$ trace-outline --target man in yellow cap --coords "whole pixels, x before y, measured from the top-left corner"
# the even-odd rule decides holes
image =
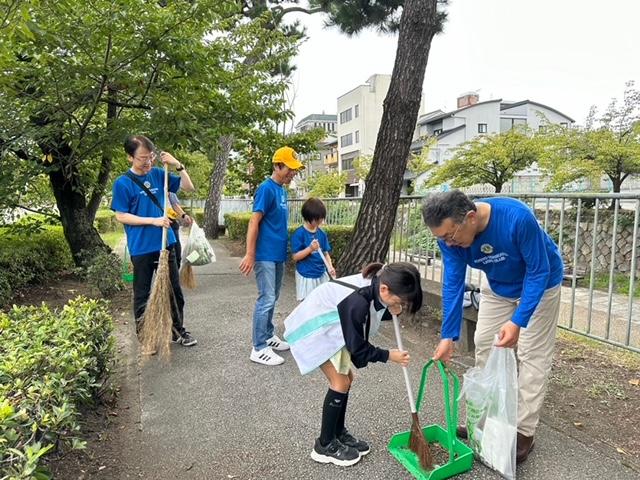
[[[285,146],[276,150],[272,159],[273,174],[261,184],[255,192],[252,215],[249,223],[246,240],[246,253],[240,264],[240,270],[245,276],[254,271],[259,295],[255,305],[253,320],[253,346],[250,356],[251,361],[270,366],[283,364],[284,359],[273,351],[287,351],[290,346],[276,335],[273,322],[275,304],[279,296],[287,253],[288,235],[288,219],[287,192],[284,186],[289,184],[300,169],[304,168],[293,148]]]

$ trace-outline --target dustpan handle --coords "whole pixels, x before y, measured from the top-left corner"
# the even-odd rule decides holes
[[[411,386],[407,367],[403,366],[402,368],[406,387],[412,415],[418,411],[415,403]],[[394,329],[397,343],[399,351],[404,351],[404,350],[400,333],[400,328],[398,319],[396,315],[392,314]]]
[[[328,275],[329,275],[330,278],[333,278],[330,272],[331,267],[330,266],[327,260],[321,247],[319,245],[318,250],[318,252],[323,261],[324,264]]]
[[[456,437],[456,431],[458,420],[459,379],[442,361],[431,359],[423,368],[418,394],[416,407],[418,411],[421,405],[428,378],[429,369],[436,364],[440,372],[443,384],[445,413],[445,417],[447,425],[448,439],[448,448],[450,456],[450,462],[453,458],[454,453],[453,448],[453,441]],[[453,384],[453,399],[451,399],[450,384],[449,379],[450,377]]]

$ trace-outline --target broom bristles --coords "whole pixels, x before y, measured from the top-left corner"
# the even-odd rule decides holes
[[[423,469],[427,471],[433,470],[433,460],[429,445],[424,436],[420,425],[417,413],[412,413],[412,425],[410,434],[409,445],[410,450],[416,454]]]
[[[161,251],[155,281],[152,288],[150,296],[145,309],[140,333],[143,352],[150,353],[156,352],[163,359],[167,359],[170,354],[170,346],[172,331],[172,324],[171,299],[172,291],[168,261],[169,255],[169,251],[165,249]]]
[[[180,270],[180,281],[181,285],[185,287],[190,289],[194,289],[197,285],[192,265],[186,261]]]

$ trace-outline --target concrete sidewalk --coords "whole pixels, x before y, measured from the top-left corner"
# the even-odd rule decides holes
[[[215,264],[196,268],[198,288],[187,292],[185,324],[200,343],[192,348],[174,346],[171,364],[163,365],[155,357],[141,364],[140,391],[142,441],[128,452],[122,463],[137,464],[146,478],[161,479],[408,479],[413,477],[387,452],[386,445],[392,435],[410,428],[410,417],[401,369],[396,364],[374,364],[357,372],[349,403],[347,423],[351,432],[371,442],[372,452],[354,466],[347,468],[316,464],[308,455],[319,432],[322,403],[327,387],[324,377],[319,373],[301,376],[290,354],[285,352],[285,365],[267,368],[249,361],[251,345],[251,320],[256,291],[254,279],[242,276],[238,270],[239,258],[230,257],[222,245],[216,242],[214,246],[218,259]],[[539,427],[535,448],[527,462],[518,468],[518,479],[638,479],[638,473],[544,424]],[[412,354],[411,375],[417,390],[420,369],[436,345],[421,343],[408,327],[404,330],[406,347]],[[442,392],[438,381],[431,381],[420,415],[423,425],[443,422]],[[279,327],[286,315],[295,305],[293,277],[287,275],[276,314]],[[466,479],[498,479],[498,475],[477,462],[472,471],[457,478]],[[394,347],[393,328],[385,323],[374,343],[387,348]]]

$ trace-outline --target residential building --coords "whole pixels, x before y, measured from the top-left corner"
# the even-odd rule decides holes
[[[432,163],[440,164],[450,159],[461,144],[481,135],[501,133],[521,125],[529,127],[532,131],[536,132],[544,129],[547,123],[569,126],[575,123],[573,119],[553,108],[531,100],[509,101],[498,99],[481,102],[476,92],[462,94],[457,100],[457,109],[447,112],[436,110],[419,117],[411,149],[412,153],[419,153],[425,145],[426,137],[435,137],[435,143],[430,149],[429,158]],[[517,174],[518,180],[528,185],[526,191],[537,188],[541,176],[537,164]],[[424,175],[414,180],[417,187],[426,179]]]
[[[337,98],[338,115],[337,129],[338,147],[338,171],[347,173],[345,189],[345,196],[357,196],[362,194],[363,179],[357,179],[353,165],[354,160],[362,155],[373,155],[378,132],[382,118],[383,108],[383,102],[387,94],[392,75],[374,74],[364,83]]]
[[[322,128],[328,133],[336,133],[336,124],[337,116],[334,114],[325,114],[324,112],[321,114],[312,114],[305,117],[296,124],[295,129],[298,133],[316,128]]]

